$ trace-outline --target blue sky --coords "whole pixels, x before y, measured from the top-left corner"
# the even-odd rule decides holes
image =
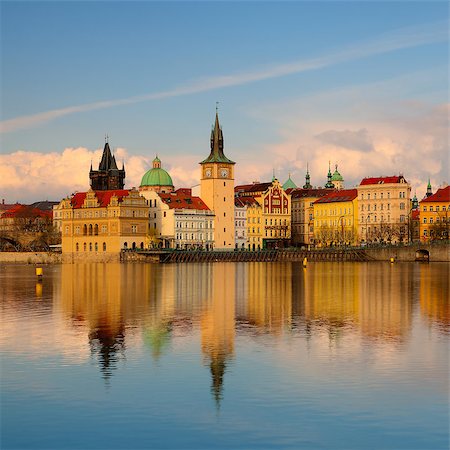
[[[216,100],[225,137],[225,154],[237,162],[236,183],[268,179],[274,171],[283,182],[290,172],[296,184],[303,184],[306,162],[311,167],[313,184],[323,185],[329,161],[337,164],[349,188],[363,177],[403,173],[420,195],[429,176],[435,187],[448,180],[448,4],[444,2],[32,2],[1,2],[2,116],[0,187],[8,201],[31,201],[36,196],[58,199],[70,192],[88,188],[86,163],[96,165],[106,132],[118,157],[126,162],[128,187],[137,185],[157,152],[178,187],[194,185],[199,173],[198,162],[209,153],[209,134],[214,118]],[[35,184],[30,192],[24,185],[25,178]]]

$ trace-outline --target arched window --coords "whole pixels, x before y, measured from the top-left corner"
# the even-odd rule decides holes
[[[95,224],[94,230],[94,234],[97,235],[98,235],[98,231],[99,229],[98,224]]]
[[[76,243],[76,252],[80,251],[79,250],[79,243]]]
[[[87,226],[88,225],[84,224],[83,229],[83,235],[87,235]]]
[[[140,249],[144,249],[144,244],[142,241],[140,244]]]
[[[92,235],[93,233],[93,228],[91,223],[89,226],[89,235]]]
[[[95,250],[97,253],[98,249],[98,244],[96,241],[95,246]]]
[[[89,250],[91,253],[92,249],[92,243],[89,243]]]
[[[86,252],[87,246],[87,244],[85,243],[83,244],[84,252]]]
[[[128,247],[127,242],[125,242],[124,245],[124,249],[127,249]]]
[[[103,251],[106,252],[106,244],[107,243],[103,242]]]
[[[136,244],[134,241],[132,244],[132,249],[135,250],[136,248]]]

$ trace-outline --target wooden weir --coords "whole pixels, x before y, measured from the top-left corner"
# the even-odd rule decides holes
[[[310,251],[302,250],[273,250],[251,251],[199,251],[195,250],[191,251],[178,251],[138,252],[141,254],[159,254],[159,261],[163,263],[217,262],[265,262],[288,261],[302,261],[305,257],[310,261],[336,262],[349,261],[368,261],[372,259],[362,250],[357,249],[339,250],[327,250],[314,250]]]

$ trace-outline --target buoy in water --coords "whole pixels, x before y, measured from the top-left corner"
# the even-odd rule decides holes
[[[43,269],[41,268],[36,268],[36,275],[40,280],[43,276]]]

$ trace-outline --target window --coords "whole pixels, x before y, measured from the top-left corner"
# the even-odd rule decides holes
[[[69,226],[65,226],[65,234],[69,234]]]
[[[96,241],[95,246],[95,250],[97,253],[98,249],[98,244]]]
[[[92,249],[92,243],[89,243],[89,250],[91,253]]]
[[[163,216],[164,217],[166,217],[166,211],[164,211]]]
[[[430,224],[434,223],[433,222],[433,218],[430,218]]]
[[[401,202],[403,203],[400,203],[400,210],[404,210],[405,208],[405,203]]]
[[[131,230],[133,234],[136,234],[137,232],[137,225],[131,225]],[[156,226],[156,222],[154,225]]]
[[[432,211],[433,211],[433,206],[430,206],[429,210]]]
[[[76,252],[80,251],[79,250],[79,245],[80,244],[76,243]]]
[[[75,234],[80,234],[80,226],[76,226],[75,229]]]
[[[103,251],[106,252],[106,244],[107,243],[103,242]]]
[[[423,219],[423,223],[426,224],[427,223],[427,219],[425,216]]]
[[[425,229],[423,235],[426,236],[428,235],[427,229],[426,231]]]
[[[102,229],[100,230],[102,230],[102,234],[106,234],[107,232],[107,225],[102,225]]]
[[[405,215],[400,215],[400,222],[405,222]]]
[[[83,247],[83,248],[86,253],[87,248],[87,244],[85,243],[84,242]]]

